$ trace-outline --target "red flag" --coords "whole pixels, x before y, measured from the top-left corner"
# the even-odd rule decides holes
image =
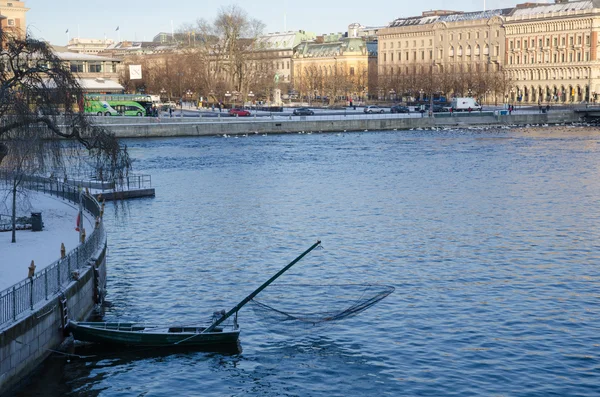
[[[79,224],[80,226],[80,213],[78,213],[76,223],[76,227],[75,229],[76,231],[80,231]]]

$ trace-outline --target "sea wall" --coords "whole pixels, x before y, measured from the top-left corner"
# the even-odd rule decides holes
[[[51,350],[58,349],[65,339],[64,324],[65,318],[83,320],[89,317],[95,307],[99,297],[99,289],[103,288],[106,278],[106,239],[104,245],[89,262],[89,266],[76,276],[74,280],[66,286],[62,292],[49,298],[45,304],[36,306],[28,315],[21,318],[0,332],[0,395],[4,396],[16,387],[51,354]],[[63,307],[67,307],[67,313],[63,313]]]
[[[529,113],[506,115],[499,115],[492,112],[453,114],[440,114],[433,118],[425,117],[381,117],[368,115],[338,115],[331,117],[302,116],[297,118],[291,116],[244,118],[216,117],[152,118],[112,117],[94,117],[96,123],[103,125],[115,133],[120,138],[194,136],[234,135],[276,133],[325,132],[397,130],[407,130],[423,128],[446,127],[466,128],[476,126],[487,126],[553,124],[580,122],[580,116],[572,111],[554,111],[547,113]]]

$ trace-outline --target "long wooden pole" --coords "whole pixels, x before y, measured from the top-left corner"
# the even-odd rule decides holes
[[[239,310],[263,290],[274,281],[315,248],[321,244],[321,241],[319,240],[308,249],[273,276],[240,302],[228,312],[203,331],[202,333],[212,332],[216,326],[217,326]]]

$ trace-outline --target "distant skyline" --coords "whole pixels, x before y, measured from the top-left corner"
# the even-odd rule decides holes
[[[54,45],[66,45],[69,38],[79,37],[90,39],[102,39],[142,41],[151,41],[158,32],[171,32],[173,26],[175,32],[181,25],[193,23],[200,18],[212,21],[221,7],[236,4],[247,12],[248,17],[260,20],[266,25],[265,33],[281,32],[285,30],[303,30],[320,34],[339,32],[345,32],[349,24],[357,22],[365,26],[384,26],[396,18],[422,15],[423,11],[438,9],[451,9],[457,11],[478,11],[488,9],[513,7],[526,0],[456,0],[450,8],[446,0],[430,0],[426,2],[390,1],[367,3],[363,0],[328,1],[316,0],[305,0],[301,1],[285,0],[276,1],[264,0],[219,2],[182,0],[174,4],[156,0],[105,1],[90,3],[61,0],[25,0],[25,4],[30,10],[27,14],[27,24],[29,31],[34,37],[48,41]],[[537,3],[554,3],[554,0],[541,0]]]

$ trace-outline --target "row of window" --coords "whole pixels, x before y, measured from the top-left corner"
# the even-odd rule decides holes
[[[587,50],[585,53],[579,51],[577,52],[569,52],[568,54],[562,53],[540,53],[529,56],[525,55],[522,56],[518,55],[514,56],[514,55],[509,56],[508,64],[511,65],[545,63],[572,62],[590,61],[590,54]]]
[[[486,56],[490,54],[489,46],[486,44],[481,52],[480,45],[476,45],[473,51],[470,45],[467,46],[463,55],[463,47],[459,45],[456,54],[454,46],[450,46],[448,54],[449,57],[453,57],[456,55],[461,58],[464,55],[468,57],[472,55],[477,56],[482,55]],[[428,52],[422,51],[419,52],[415,51],[412,52],[412,61],[422,60],[421,61],[426,60],[426,54],[428,53],[428,60],[433,60],[433,51],[429,50]],[[497,45],[493,47],[493,56],[498,56],[501,48]],[[438,59],[443,59],[444,56],[443,49],[438,49]],[[410,54],[407,50],[404,54],[404,61],[410,61]],[[398,62],[402,62],[402,53],[398,51],[396,59]],[[389,52],[389,61],[394,63],[394,52]],[[388,62],[388,53],[383,53],[383,62]]]
[[[442,65],[430,66],[417,65],[407,66],[389,67],[384,69],[384,73],[393,75],[394,74],[415,74],[434,73],[438,74],[447,73],[493,72],[499,71],[499,65],[495,64],[481,63],[475,63],[473,64],[459,64],[455,65],[451,64],[446,66]]]
[[[567,37],[559,37],[557,36],[553,37],[537,38],[537,44],[538,48],[549,47],[551,46],[556,47],[560,44],[562,46],[566,46],[567,40],[570,46],[577,45],[582,45],[583,39],[583,35],[577,35],[575,36],[571,35]],[[536,48],[536,39],[518,39],[514,40],[509,40],[509,50],[517,49],[521,49]],[[585,34],[585,45],[590,45],[590,36]]]
[[[116,63],[106,63],[106,68],[103,62],[94,62],[74,61],[70,61],[70,71],[74,73],[101,73],[105,71],[109,73],[116,73]]]
[[[529,81],[538,80],[544,80],[557,79],[561,80],[568,79],[589,79],[589,70],[581,68],[576,70],[568,69],[563,69],[557,70],[553,69],[549,70],[530,70],[511,73],[511,77],[515,80],[525,80]]]
[[[469,32],[464,33],[464,37],[468,40],[475,39],[480,39],[480,32],[478,31],[473,33]],[[458,40],[463,40],[463,33],[457,33],[456,36]],[[455,37],[453,33],[448,34],[449,41],[453,41]],[[483,38],[488,39],[489,37],[489,32],[484,30]],[[412,47],[417,47],[418,40],[412,40]],[[383,50],[388,48],[388,42],[383,41]],[[389,49],[394,49],[394,42],[389,41]],[[420,45],[421,47],[425,46],[425,39],[420,39]],[[402,48],[402,41],[397,41],[397,45],[396,48]],[[444,35],[439,35],[439,42],[443,42],[445,37]],[[429,46],[433,46],[433,38],[428,39]],[[500,35],[500,31],[496,29],[495,36],[497,39]],[[409,47],[410,40],[405,40],[405,48]]]

